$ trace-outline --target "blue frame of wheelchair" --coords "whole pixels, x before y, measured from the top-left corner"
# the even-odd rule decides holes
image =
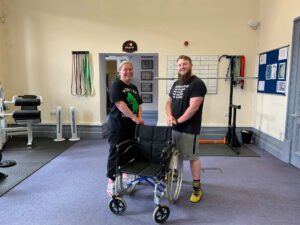
[[[156,179],[155,180],[153,176],[141,176],[131,181],[126,184],[126,188],[128,188],[136,182],[141,182],[145,181],[150,185],[153,187],[155,187]],[[166,188],[166,185],[165,185],[161,183],[158,186],[158,191],[162,193],[163,193],[165,188]]]

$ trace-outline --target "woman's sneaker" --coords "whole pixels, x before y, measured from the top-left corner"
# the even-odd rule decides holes
[[[109,179],[108,181],[107,188],[106,190],[109,196],[112,197],[114,193],[115,187],[115,182],[113,180]]]
[[[127,185],[128,182],[130,182],[130,177],[127,173],[123,173],[122,175],[122,179],[123,185]]]

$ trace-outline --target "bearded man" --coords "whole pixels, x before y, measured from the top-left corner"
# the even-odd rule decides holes
[[[195,203],[200,201],[202,196],[201,181],[200,183],[201,173],[201,162],[199,158],[199,147],[198,143],[202,119],[202,113],[204,98],[207,92],[207,88],[202,80],[196,76],[192,74],[192,62],[191,58],[185,55],[181,55],[177,60],[178,80],[173,85],[170,91],[166,104],[167,123],[173,126],[172,137],[176,149],[178,149],[183,160],[189,160],[193,181],[193,190],[189,200],[194,203]]]

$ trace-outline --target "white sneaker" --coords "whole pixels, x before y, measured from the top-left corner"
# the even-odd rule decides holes
[[[127,185],[130,181],[131,180],[129,175],[127,173],[123,173],[122,176],[122,180],[124,186],[124,184]]]
[[[109,179],[108,181],[107,188],[106,190],[109,196],[112,197],[114,193],[115,186],[115,182],[113,180]]]

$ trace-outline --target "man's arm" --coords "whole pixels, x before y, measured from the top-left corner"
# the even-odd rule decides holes
[[[189,102],[189,106],[184,113],[184,114],[177,119],[177,123],[182,123],[186,121],[192,117],[196,112],[202,103],[204,98],[205,97],[192,97]]]
[[[172,125],[174,120],[174,119],[171,108],[172,100],[170,96],[168,96],[168,97],[165,108],[167,116],[167,121],[168,125]]]

